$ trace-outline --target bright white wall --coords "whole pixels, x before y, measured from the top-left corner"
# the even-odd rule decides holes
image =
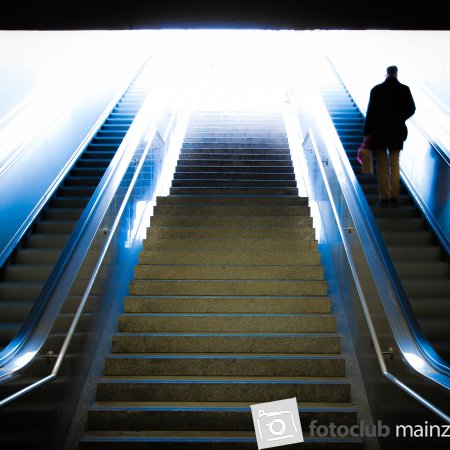
[[[139,42],[138,35],[112,32],[82,32],[0,31],[0,128],[0,255],[49,188],[52,183],[81,143],[118,90],[124,89],[143,62],[145,53]]]

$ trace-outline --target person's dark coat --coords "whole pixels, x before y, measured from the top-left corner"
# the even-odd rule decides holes
[[[415,111],[415,104],[412,96],[409,87],[399,82],[397,78],[393,76],[388,76],[384,82],[374,87],[371,91],[364,127],[364,136],[371,136],[371,141],[372,149],[376,149],[389,148],[399,150],[403,149],[403,143],[407,137],[407,128],[404,122],[413,115]]]

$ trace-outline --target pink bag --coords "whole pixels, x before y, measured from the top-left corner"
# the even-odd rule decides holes
[[[361,174],[373,174],[373,168],[372,151],[369,146],[370,142],[370,137],[366,136],[363,142],[358,149],[357,154],[357,160],[361,165]]]

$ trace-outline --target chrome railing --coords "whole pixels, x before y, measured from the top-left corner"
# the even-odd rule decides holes
[[[359,220],[354,220],[351,225],[347,224],[343,226],[335,203],[326,172],[325,172],[323,156],[319,152],[317,144],[312,130],[308,129],[303,145],[304,149],[313,153],[315,156],[322,180],[324,186],[328,196],[336,223],[339,231],[346,256],[360,301],[369,332],[372,341],[376,356],[382,375],[401,389],[414,399],[446,422],[450,424],[450,416],[407,385],[396,376],[388,371],[385,360],[385,354],[392,354],[392,349],[386,349],[383,352],[377,332],[372,319],[370,310],[352,253],[350,246],[347,240],[349,232],[356,232],[359,236],[361,228],[354,224]],[[363,240],[360,244],[363,245]]]
[[[342,264],[338,234],[344,248],[345,258],[351,266],[350,274],[343,268],[338,269],[341,277],[353,280],[358,296],[352,299],[354,307],[361,311],[374,348],[383,376],[449,424],[448,414],[419,392],[412,389],[405,380],[411,381],[411,373],[415,381],[428,392],[429,388],[434,399],[442,399],[442,392],[449,392],[450,386],[449,370],[446,363],[433,349],[421,331],[388,253],[371,211],[354,173],[318,88],[313,88],[307,79],[297,78],[285,81],[288,101],[289,121],[294,121],[302,145],[296,146],[302,155],[298,162],[305,184],[305,188],[311,203],[311,210],[317,226],[316,232],[327,248],[330,271],[337,271],[331,265]],[[388,370],[383,355],[389,355],[391,364],[401,376],[392,375],[392,370]],[[374,317],[383,337],[381,344],[373,323]],[[355,274],[355,269],[363,271],[364,283]],[[342,297],[344,290],[336,287],[336,293]],[[338,278],[333,282],[338,286],[345,281]],[[367,298],[371,300],[372,313],[368,307]],[[356,327],[363,326],[355,323]],[[333,248],[329,249],[330,242]]]
[[[443,138],[431,135],[430,130],[434,130],[439,133],[443,133],[444,126],[436,127],[432,124],[433,118],[428,116],[427,111],[423,112],[419,109],[413,117],[408,120],[411,124],[410,135],[405,144],[405,148],[402,153],[407,156],[402,161],[400,169],[402,179],[411,195],[435,233],[446,253],[450,256],[450,221],[447,213],[441,210],[446,208],[447,198],[450,192],[449,182],[450,162],[450,148],[446,148],[444,143],[449,143],[448,134]],[[353,93],[350,79],[344,80],[330,57],[324,57],[330,68],[352,96],[352,99],[363,116],[366,116],[366,107],[361,102],[358,96]],[[446,185],[440,187],[440,194],[433,189],[433,169],[436,177],[439,172],[442,182]],[[421,93],[419,107],[426,101],[425,95],[420,87],[416,90]],[[433,193],[435,197],[445,197],[441,204],[434,204],[435,200],[429,193]],[[419,164],[409,164],[409,160],[415,157],[420,154]],[[422,178],[424,172],[429,171],[425,179]],[[434,151],[437,157],[433,157]]]
[[[391,259],[389,255],[378,227],[360,186],[357,180],[341,142],[321,96],[317,89],[310,88],[307,93],[303,91],[301,102],[308,105],[308,114],[302,111],[302,116],[308,118],[309,126],[314,132],[315,136],[319,136],[323,143],[322,147],[327,154],[326,159],[333,163],[328,166],[333,169],[342,187],[347,203],[353,207],[353,214],[359,216],[365,231],[365,239],[372,243],[373,250],[377,255],[377,260],[371,266],[378,267],[380,284],[384,305],[396,305],[392,313],[399,313],[407,322],[401,326],[406,326],[420,349],[420,355],[425,357],[429,364],[437,371],[448,377],[450,373],[450,368],[445,360],[436,353],[421,330]],[[295,99],[291,89],[289,92],[292,107],[302,110],[299,106],[300,102]],[[448,379],[444,384],[450,383]]]
[[[5,406],[55,379],[58,375],[86,306],[89,297],[99,274],[106,255],[114,239],[131,195],[136,186],[136,182],[142,174],[144,166],[149,159],[149,154],[154,153],[151,158],[152,162],[158,161],[159,169],[154,175],[160,176],[161,163],[165,158],[174,130],[178,124],[184,120],[180,116],[183,112],[171,110],[170,119],[163,137],[156,128],[158,119],[156,111],[152,111],[152,101],[150,97],[142,108],[119,150],[123,154],[122,158],[118,158],[115,165],[118,170],[112,171],[102,181],[103,188],[98,193],[98,200],[91,209],[101,208],[101,196],[107,196],[108,192],[117,192],[120,188],[122,179],[127,167],[132,166],[134,172],[118,208],[114,208],[114,219],[110,228],[104,228],[98,221],[96,233],[105,233],[106,237],[76,311],[60,349],[57,353],[52,352],[47,355],[55,361],[53,367],[48,375],[41,378],[31,384],[0,401],[0,407]],[[10,375],[14,371],[21,369],[31,358],[22,359],[21,364],[13,364],[7,374],[3,368],[1,375]],[[144,201],[148,202],[152,201],[148,194],[144,196]],[[150,189],[150,197],[155,194],[150,186],[143,186]],[[95,211],[88,211],[87,216],[94,215]],[[109,196],[107,203],[110,204],[113,197]],[[82,248],[82,253],[87,254],[86,249]],[[34,348],[42,346],[34,344]],[[69,265],[68,270],[72,269]]]
[[[83,151],[101,127],[130,84],[137,75],[133,74],[131,78],[124,81],[87,134],[64,166],[30,213],[3,249],[0,249],[0,268],[4,265],[14,250],[26,234],[30,227],[41,213],[48,201],[56,191],[65,177],[71,169],[74,163],[80,156]],[[33,136],[16,151],[5,161],[0,166],[0,176],[13,165],[18,158],[30,149],[32,145],[36,140],[38,136]],[[145,60],[138,73],[148,64],[148,59]],[[46,131],[41,129],[39,135]],[[71,104],[64,108],[66,109],[70,108]],[[57,113],[60,115],[61,111]]]
[[[155,106],[150,95],[145,101],[77,225],[47,285],[47,291],[42,293],[39,305],[34,308],[27,321],[22,328],[22,334],[11,343],[4,357],[4,363],[0,371],[0,378],[8,378],[23,368],[38,354],[51,330],[57,315],[68,296],[80,270],[89,266],[84,260],[93,247],[99,245],[94,238],[100,234],[106,236],[83,295],[62,346],[56,357],[53,353],[48,357],[56,358],[56,363],[50,374],[2,400],[0,406],[5,405],[55,378],[66,353],[94,282],[97,277],[105,255],[109,248],[128,199],[135,186],[137,178],[141,175],[149,157],[152,156],[148,170],[153,181],[160,173],[163,161],[174,130],[180,123],[184,123],[189,110],[178,104],[176,108],[171,106],[168,112],[170,116],[163,139],[157,129],[160,118],[161,105]],[[142,179],[141,196],[146,204],[152,201],[147,197],[154,194],[154,181],[150,186],[144,172]],[[124,183],[128,184],[124,195]],[[112,225],[104,225],[112,219]]]

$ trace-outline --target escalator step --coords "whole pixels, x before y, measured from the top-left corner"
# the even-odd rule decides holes
[[[45,220],[78,220],[83,212],[84,208],[49,208],[43,213],[42,218]]]
[[[87,158],[84,156],[77,162],[76,167],[83,168],[92,168],[105,170],[109,165],[111,162],[110,153],[106,154],[104,158]]]
[[[432,279],[439,278],[446,278],[450,277],[450,271],[449,266],[445,261],[439,262],[430,262],[424,263],[416,262],[412,263],[407,261],[403,261],[395,263],[396,270],[402,279],[415,278],[415,279],[424,278]],[[449,309],[450,307],[450,301],[449,303]]]
[[[100,177],[96,176],[77,176],[69,175],[64,181],[65,188],[66,187],[75,187],[79,188],[80,186],[84,188],[85,187],[92,187],[92,186],[96,187],[99,183],[101,179]]]
[[[35,300],[38,296],[41,291],[44,284],[43,282],[35,281],[5,281],[0,284],[0,298],[12,300]]]
[[[11,323],[18,322],[14,325],[14,329],[16,329],[18,323],[20,323],[27,315],[33,307],[34,301],[18,301],[6,300],[2,299],[0,302],[0,316],[3,323]],[[0,322],[0,330],[2,326],[2,322]]]
[[[96,185],[90,186],[67,186],[63,185],[58,191],[58,195],[65,197],[75,196],[76,197],[88,197],[90,198],[93,194],[96,188]]]
[[[413,296],[427,296],[428,298],[448,296],[450,297],[450,279],[436,278],[438,279],[417,278],[413,279],[405,279],[401,281],[408,295]],[[447,330],[447,335],[450,328],[450,326]]]
[[[61,253],[62,249],[24,249],[26,248],[20,250],[14,258],[14,263],[21,264],[55,264]]]
[[[382,231],[382,235],[386,245],[407,245],[422,246],[433,245],[433,238],[431,234],[427,231],[415,232],[406,232]]]
[[[34,230],[38,233],[62,233],[64,234],[71,233],[75,227],[77,222],[75,221],[48,221],[40,220],[35,226]]]
[[[422,296],[410,295],[409,299],[412,306],[418,317],[425,318],[441,317],[450,318],[450,303],[448,300],[448,296],[442,297],[434,297]]]
[[[89,196],[85,197],[79,197],[71,196],[67,197],[63,196],[59,196],[54,198],[50,202],[50,206],[57,208],[85,208],[88,203],[90,198]]]
[[[0,322],[0,348],[2,347],[6,347],[6,346],[14,337],[18,332],[21,326],[21,322]]]
[[[64,234],[60,233],[56,234],[50,234],[46,233],[44,234],[40,234],[34,233],[27,239],[26,244],[26,248],[45,248],[50,249],[63,248],[67,242],[71,234]]]
[[[441,249],[437,247],[411,246],[389,246],[388,249],[391,256],[394,262],[401,261],[412,261],[416,262],[431,261],[442,261],[442,256]]]
[[[20,281],[24,280],[35,281],[45,281],[49,277],[50,273],[53,268],[53,265],[37,264],[32,265],[30,264],[10,264],[5,270],[4,276],[4,280],[9,281]]]

